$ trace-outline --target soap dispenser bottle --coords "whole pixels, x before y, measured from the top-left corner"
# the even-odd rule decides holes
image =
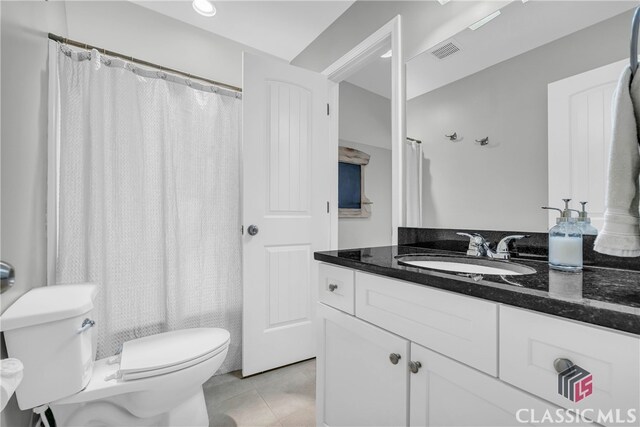
[[[583,236],[591,235],[595,237],[598,233],[598,230],[591,224],[591,220],[588,216],[588,214],[586,211],[585,206],[588,202],[579,202],[582,206],[582,211],[579,212],[577,223],[581,229]]]
[[[570,199],[563,199],[565,203],[565,209],[563,210],[557,208],[547,207],[543,207],[543,209],[549,209],[558,210],[560,214],[556,221],[556,225],[549,230],[549,251],[548,258],[549,266],[554,269],[571,272],[578,272],[582,270],[583,264],[583,245],[582,232],[575,219],[571,217],[571,210],[569,206]]]

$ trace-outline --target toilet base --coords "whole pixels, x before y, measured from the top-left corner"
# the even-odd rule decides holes
[[[61,427],[81,426],[92,427],[115,426],[129,427],[138,426],[182,426],[207,427],[209,423],[207,410],[202,387],[198,386],[196,390],[181,403],[174,407],[170,411],[147,417],[140,417],[133,414],[126,408],[127,394],[99,400],[73,404],[65,404],[51,405],[57,425]]]

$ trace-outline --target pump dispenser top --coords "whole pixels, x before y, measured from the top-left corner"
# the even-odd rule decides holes
[[[573,210],[569,208],[569,203],[572,199],[563,199],[565,203],[565,210],[551,207],[543,207],[543,209],[548,209],[560,211],[560,216],[556,220],[556,225],[549,230],[549,266],[555,269],[572,272],[578,272],[582,270],[583,262],[583,247],[582,230],[577,224],[576,219],[571,217],[571,213]]]
[[[542,207],[542,209],[551,210],[555,210],[559,212],[560,212],[560,216],[556,219],[556,223],[559,224],[562,222],[568,222],[572,219],[571,214],[572,211],[579,212],[579,211],[572,209],[569,208],[569,203],[572,199],[562,199],[565,203],[565,209],[561,209],[552,207]]]
[[[591,224],[591,220],[588,216],[588,212],[586,210],[585,206],[588,202],[579,202],[582,206],[582,211],[579,212],[578,219],[578,225],[581,229],[584,235],[594,235],[594,236],[598,234],[598,230]]]

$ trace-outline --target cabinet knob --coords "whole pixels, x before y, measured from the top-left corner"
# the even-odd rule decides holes
[[[563,372],[574,365],[574,364],[571,360],[564,358],[556,358],[553,363],[555,370],[559,373]]]
[[[389,360],[390,360],[392,364],[397,365],[400,359],[401,359],[401,355],[396,353],[391,353],[389,356]]]
[[[411,372],[415,374],[416,373],[418,373],[419,369],[422,367],[421,362],[417,361],[410,361],[408,365]]]
[[[334,292],[338,287],[338,285],[336,284],[331,283],[328,287],[330,292]]]

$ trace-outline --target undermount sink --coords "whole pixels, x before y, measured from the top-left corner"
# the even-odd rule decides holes
[[[484,258],[464,257],[437,255],[410,255],[396,258],[400,264],[421,268],[465,274],[494,275],[508,276],[517,275],[524,275],[536,273],[536,270],[524,265],[511,262]]]

